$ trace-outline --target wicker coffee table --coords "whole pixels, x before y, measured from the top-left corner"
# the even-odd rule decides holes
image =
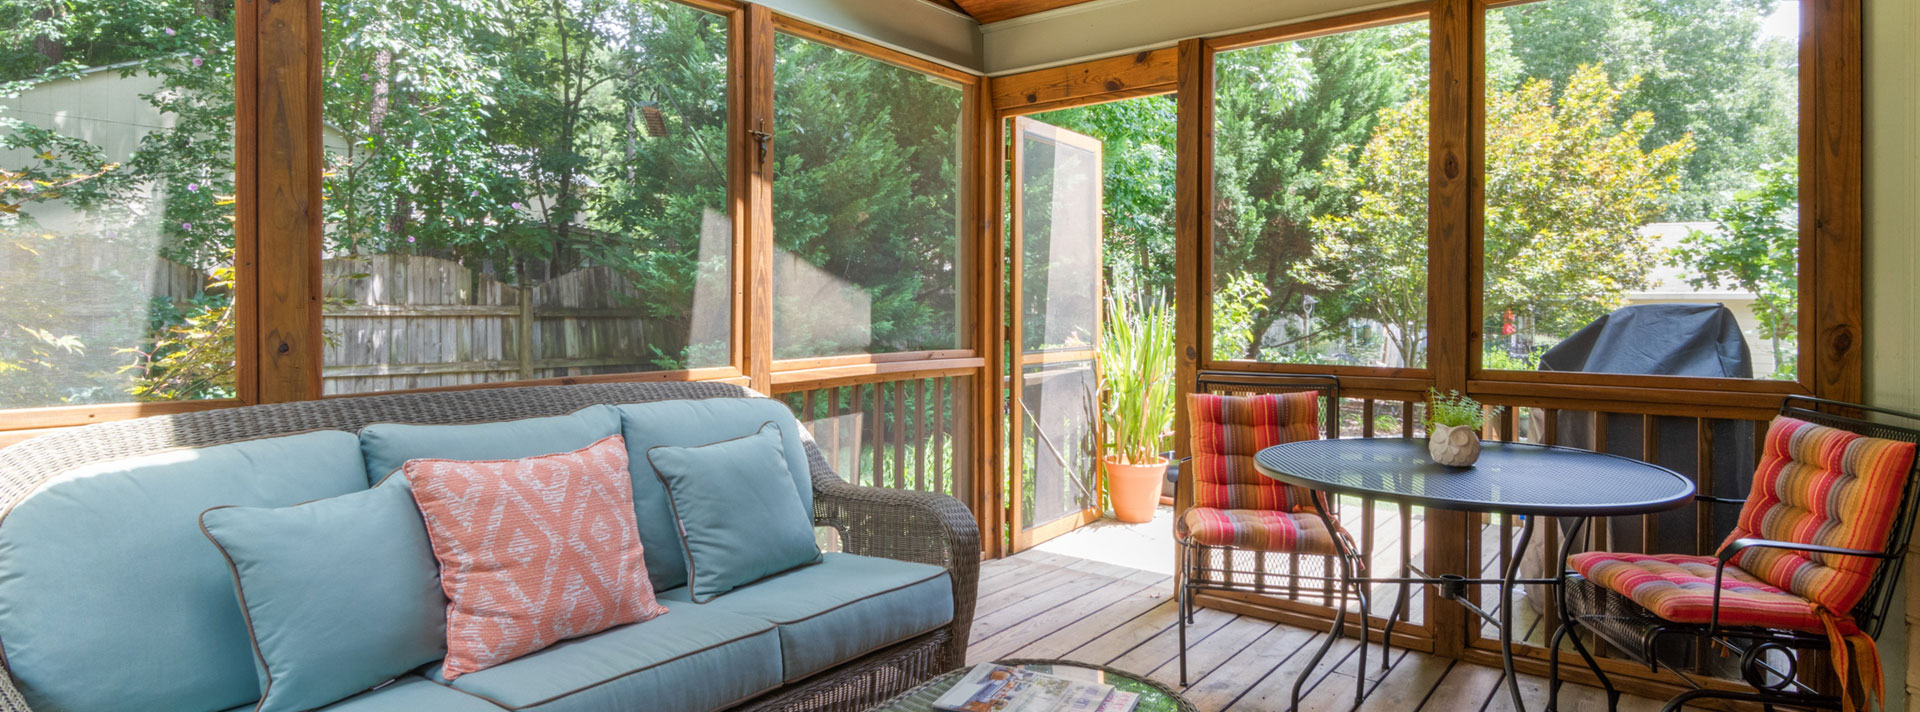
[[[1140,694],[1135,712],[1198,712],[1197,708],[1166,686],[1133,674],[1101,666],[1065,660],[1011,659],[996,661],[1000,665],[1024,667],[1042,673],[1056,673],[1077,679],[1093,678],[1122,690]],[[953,686],[969,668],[963,667],[937,677],[874,708],[868,712],[932,712],[934,700]]]

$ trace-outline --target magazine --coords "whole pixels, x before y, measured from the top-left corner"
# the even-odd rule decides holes
[[[973,667],[953,687],[934,702],[935,709],[947,712],[1131,712],[1138,702],[1138,694],[1118,690],[1111,685],[1078,681],[1019,668],[986,663]]]

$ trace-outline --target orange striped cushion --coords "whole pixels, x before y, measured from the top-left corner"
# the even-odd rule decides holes
[[[1239,397],[1195,393],[1188,396],[1188,404],[1193,428],[1190,470],[1193,480],[1194,506],[1226,510],[1262,510],[1286,512],[1310,505],[1305,492],[1262,475],[1255,469],[1254,456],[1259,450],[1277,444],[1318,438],[1318,395],[1314,392],[1296,393]]]
[[[1679,623],[1706,624],[1711,621],[1715,558],[1702,556],[1629,554],[1608,552],[1588,552],[1569,557],[1569,566],[1595,584],[1624,595],[1663,619]],[[1822,623],[1803,597],[1771,585],[1734,566],[1727,566],[1721,585],[1720,624],[1726,626],[1780,628],[1822,633]],[[1850,620],[1840,620],[1843,634],[1857,630]]]
[[[1226,510],[1195,506],[1187,510],[1182,519],[1189,540],[1202,545],[1228,547],[1258,551],[1326,555],[1335,555],[1337,551],[1324,523],[1317,514],[1283,512],[1263,510]]]
[[[1739,538],[1755,538],[1878,551],[1884,548],[1915,452],[1915,444],[1868,437],[1783,416],[1771,423],[1753,488],[1736,527],[1722,547]],[[1763,581],[1844,615],[1863,595],[1879,560],[1855,556],[1834,556],[1773,549],[1747,549],[1732,561]]]

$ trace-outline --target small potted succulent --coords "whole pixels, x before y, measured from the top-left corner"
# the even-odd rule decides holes
[[[1455,467],[1473,466],[1481,451],[1479,432],[1484,425],[1489,411],[1480,403],[1455,391],[1442,394],[1435,389],[1430,389],[1426,422],[1428,433],[1430,457],[1438,464]]]

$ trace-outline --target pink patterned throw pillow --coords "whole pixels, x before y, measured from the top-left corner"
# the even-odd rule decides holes
[[[425,520],[449,603],[447,610],[447,652],[442,673],[449,680],[535,652],[561,640],[590,634],[618,625],[647,620],[667,612],[657,601],[646,571],[636,524],[626,448],[622,437],[616,434],[578,451],[515,460],[471,461],[421,459],[406,462],[403,468]]]

